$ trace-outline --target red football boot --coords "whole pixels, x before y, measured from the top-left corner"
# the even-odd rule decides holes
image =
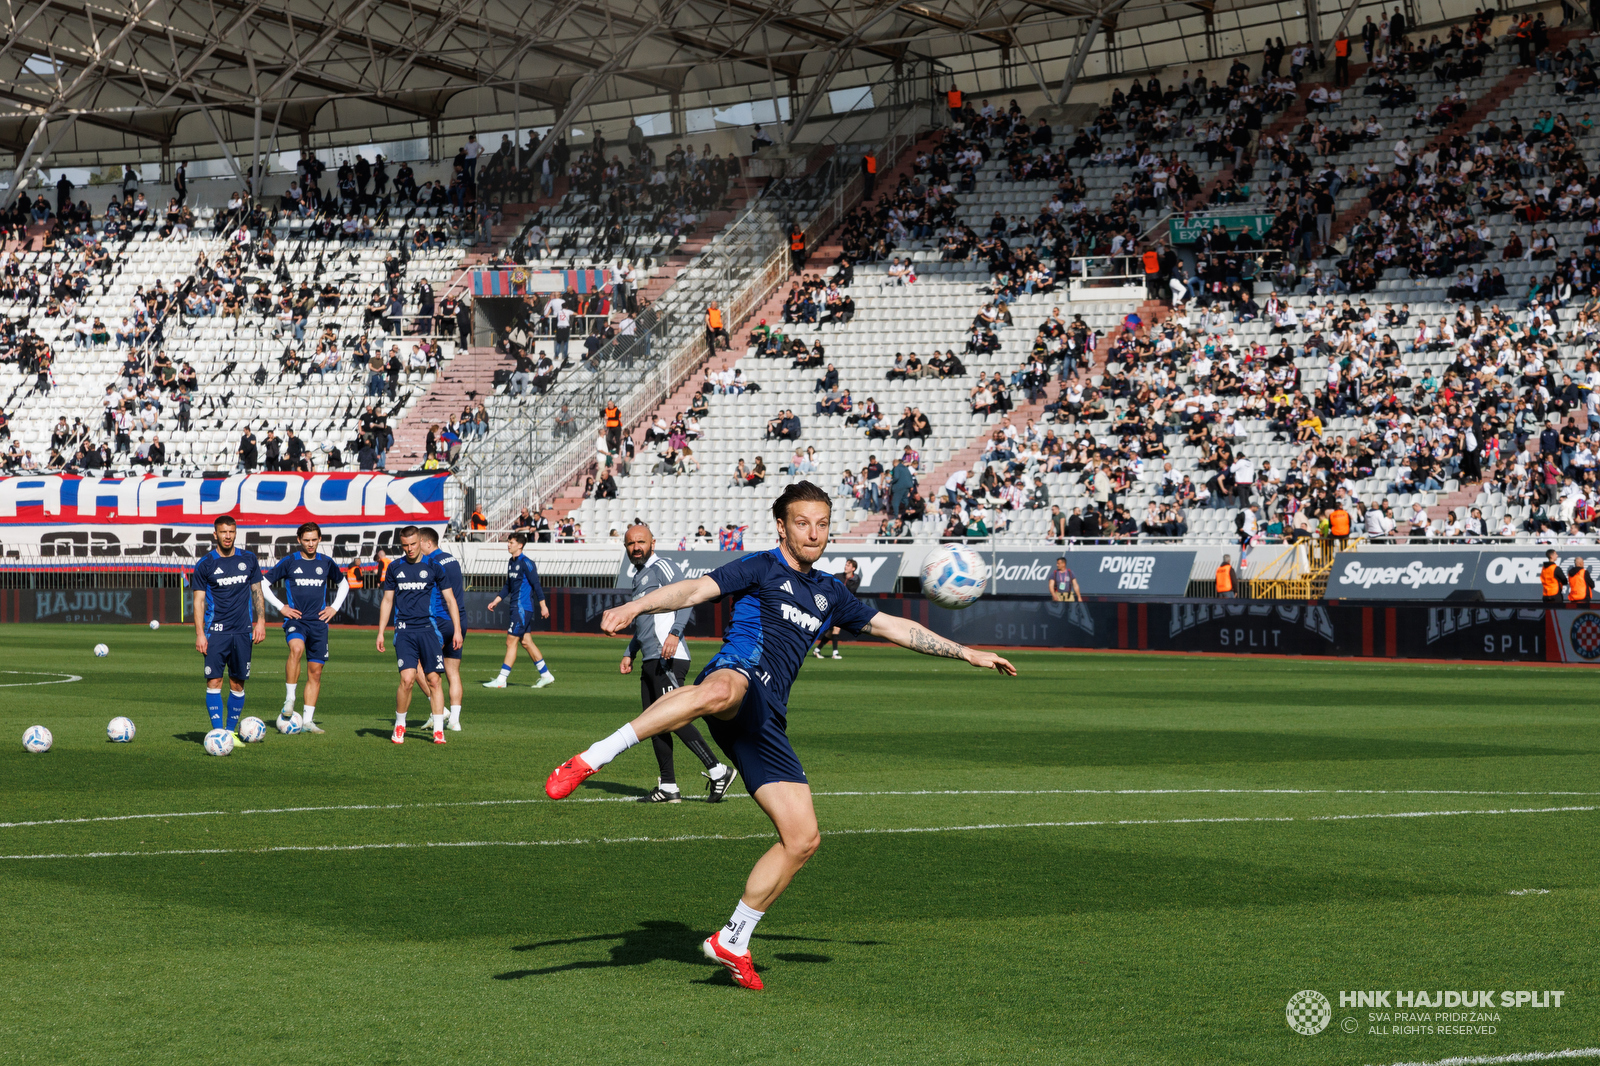
[[[563,799],[570,795],[586,779],[597,771],[588,765],[580,755],[576,755],[554,770],[547,779],[545,788],[548,796],[553,799]]]
[[[754,990],[763,990],[764,984],[754,968],[752,955],[748,952],[742,955],[735,955],[719,943],[719,934],[714,934],[702,943],[702,951],[705,956],[724,965],[729,971],[735,983],[744,988]]]
[[[433,731],[433,744],[442,745],[447,743],[442,729],[437,729]]]
[[[394,727],[391,739],[393,744],[403,744],[405,739],[405,727],[398,725]]]

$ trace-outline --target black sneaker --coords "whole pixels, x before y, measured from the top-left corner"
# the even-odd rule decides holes
[[[668,791],[659,786],[637,801],[643,803],[681,803],[681,796],[679,790]]]
[[[726,793],[738,775],[736,770],[728,765],[725,775],[716,779],[710,779],[709,773],[703,772],[702,776],[707,777],[710,781],[708,788],[707,803],[720,803],[724,798]]]

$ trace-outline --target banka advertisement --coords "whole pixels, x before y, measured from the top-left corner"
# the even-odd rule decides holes
[[[181,565],[211,550],[211,525],[218,515],[231,514],[239,524],[239,546],[273,558],[293,550],[295,529],[304,522],[316,522],[323,528],[324,550],[337,560],[370,557],[375,546],[391,538],[395,529],[408,524],[445,525],[445,473],[402,478],[380,473],[260,473],[219,478],[189,479],[154,476],[105,478],[56,475],[0,478],[0,565],[72,564],[82,566],[124,564]]]

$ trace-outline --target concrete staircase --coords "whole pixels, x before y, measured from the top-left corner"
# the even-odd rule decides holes
[[[707,358],[692,369],[681,384],[656,408],[634,425],[625,428],[642,456],[644,430],[660,416],[670,422],[674,416],[686,411],[707,370],[719,372],[738,363],[752,343],[751,332],[763,320],[775,324],[782,321],[782,309],[788,293],[787,285],[779,285],[763,304],[730,329],[732,343],[729,350],[709,353]],[[893,167],[878,171],[876,190],[893,189],[902,175],[911,175],[917,153],[937,144],[943,131],[937,131],[906,148]],[[583,503],[581,489],[586,471],[579,474],[550,504],[555,513],[551,519],[564,518]],[[821,271],[834,264],[843,254],[842,246],[829,239],[813,250],[807,262],[807,272]],[[651,298],[648,285],[640,294],[641,307]]]
[[[394,442],[387,459],[388,469],[398,471],[413,469],[421,464],[428,430],[431,425],[445,426],[451,416],[475,405],[478,399],[492,393],[494,371],[512,367],[511,361],[488,346],[475,346],[460,352],[442,368],[428,390],[409,411],[396,429]]]

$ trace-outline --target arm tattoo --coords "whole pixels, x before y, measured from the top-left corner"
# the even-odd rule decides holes
[[[265,610],[263,590],[263,584],[258,583],[252,588],[253,601],[256,618],[260,620],[265,620]]]
[[[909,646],[911,650],[928,655],[960,659],[964,657],[965,647],[943,639],[923,627],[914,624],[911,629]]]

